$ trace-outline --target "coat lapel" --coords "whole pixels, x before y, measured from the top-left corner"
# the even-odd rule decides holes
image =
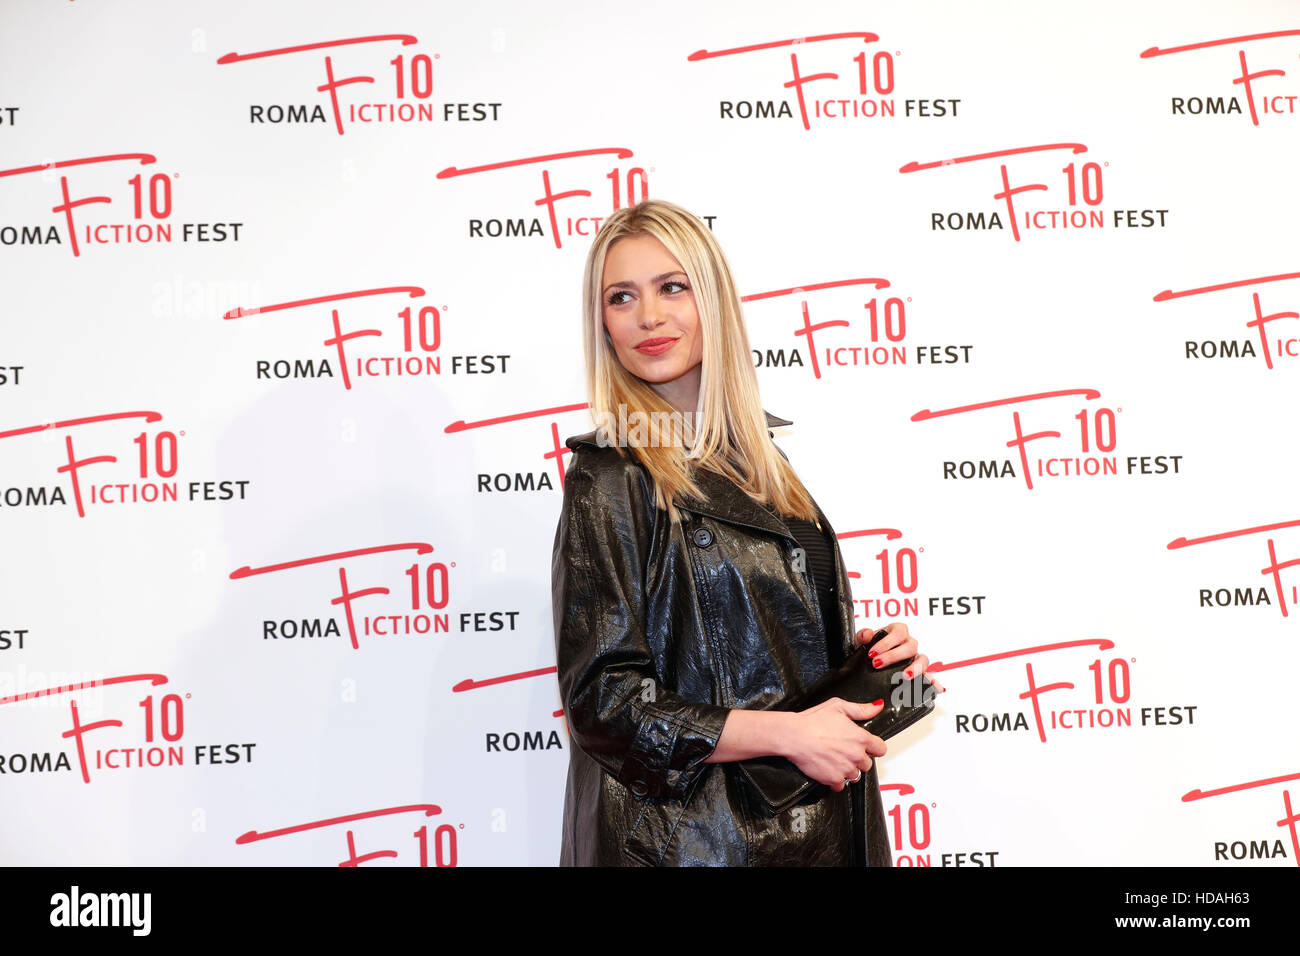
[[[693,513],[706,515],[726,522],[760,530],[795,541],[794,537],[780,520],[754,501],[734,483],[718,473],[696,468],[693,475],[705,496],[705,500],[682,503],[680,507]],[[766,421],[769,428],[787,425],[793,423],[765,411]]]
[[[797,544],[797,540],[780,520],[755,502],[736,485],[724,477],[715,473],[697,469],[694,476],[709,499],[705,502],[680,505],[684,510],[699,514],[705,514],[720,520],[764,531],[784,537]],[[851,596],[852,592],[835,531],[819,504],[814,500],[816,513],[831,547],[839,610],[842,654],[851,654],[855,647],[854,629],[855,617]],[[768,428],[791,424],[791,422],[766,413]],[[814,612],[820,621],[820,606],[816,605]]]
[[[774,535],[796,540],[781,521],[755,502],[736,485],[725,477],[703,469],[695,469],[694,476],[706,498],[702,501],[696,500],[680,503],[680,508],[698,515],[706,515],[725,522],[764,531]]]

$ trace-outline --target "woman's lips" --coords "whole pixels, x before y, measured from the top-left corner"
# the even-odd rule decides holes
[[[673,346],[679,340],[672,338],[658,338],[651,339],[637,346],[636,349],[644,354],[651,355],[656,355],[661,354]]]

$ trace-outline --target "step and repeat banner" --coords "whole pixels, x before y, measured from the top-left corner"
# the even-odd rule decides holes
[[[766,410],[791,421],[775,437],[840,532],[860,628],[906,621],[947,687],[934,716],[893,741],[879,766],[897,866],[1140,865],[1295,866],[1300,856],[1300,749],[1288,680],[1298,660],[1300,533],[1293,413],[1300,356],[1300,179],[1300,12],[1293,3],[931,3],[559,4],[129,2],[5,0],[0,18],[0,799],[3,863],[46,865],[553,865],[570,744],[555,680],[549,566],[569,452],[563,439],[593,427],[583,387],[580,278],[589,241],[611,211],[652,196],[685,205],[712,226],[738,275]]]

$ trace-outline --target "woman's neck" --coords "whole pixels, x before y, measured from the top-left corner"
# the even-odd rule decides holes
[[[702,363],[675,379],[664,383],[652,384],[651,388],[679,412],[689,414],[694,418],[698,405]]]

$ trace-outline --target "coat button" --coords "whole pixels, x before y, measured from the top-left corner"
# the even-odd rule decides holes
[[[631,782],[630,789],[633,794],[638,797],[644,797],[648,792],[648,788],[645,782],[640,780]]]
[[[711,532],[707,527],[701,526],[696,529],[693,535],[694,542],[701,548],[708,547],[713,541],[713,536]]]

